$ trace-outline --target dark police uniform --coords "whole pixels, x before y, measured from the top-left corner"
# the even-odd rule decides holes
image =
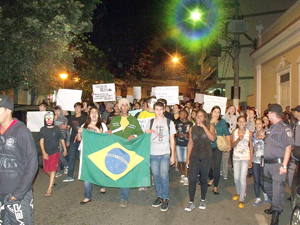
[[[265,160],[264,175],[264,187],[267,194],[272,200],[272,205],[271,209],[280,213],[283,211],[284,200],[283,202],[285,181],[286,174],[279,174],[280,168],[282,165],[286,147],[294,145],[294,141],[292,132],[289,126],[282,121],[281,121],[276,124],[271,126],[267,134],[265,141],[264,156]]]

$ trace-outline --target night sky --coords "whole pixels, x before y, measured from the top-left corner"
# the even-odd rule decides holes
[[[173,53],[178,50],[185,55],[185,46],[168,37],[166,25],[166,13],[168,5],[175,0],[103,0],[103,4],[99,5],[98,10],[95,11],[94,30],[91,36],[92,42],[100,49],[106,53],[108,62],[109,69],[117,78],[125,75],[124,71],[128,70],[130,66],[137,62],[140,56],[140,53],[144,51],[154,39],[158,39],[161,46],[156,57],[157,63],[162,60],[167,56],[166,52]],[[240,13],[245,14],[270,11],[278,9],[287,9],[297,1],[295,0],[255,0],[251,1],[247,0],[240,0],[241,5],[241,9]],[[280,14],[270,15],[258,17],[251,17],[246,19],[249,23],[250,30],[247,33],[253,38],[257,38],[257,32],[255,29],[255,25],[260,19],[266,28],[281,15]]]

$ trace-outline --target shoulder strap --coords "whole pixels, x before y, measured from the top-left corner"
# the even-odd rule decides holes
[[[169,135],[170,135],[170,124],[171,120],[167,118],[167,122]]]
[[[152,130],[152,127],[154,122],[154,118],[150,120],[150,130]]]

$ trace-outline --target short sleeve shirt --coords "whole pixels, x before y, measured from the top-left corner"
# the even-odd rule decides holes
[[[267,131],[266,135],[264,152],[264,156],[266,160],[270,160],[282,157],[284,157],[285,149],[287,147],[290,145],[293,146],[294,144],[293,134],[290,127],[281,120],[281,121],[276,124],[271,126],[269,130]]]
[[[45,126],[41,128],[39,135],[39,139],[44,139],[44,148],[46,152],[48,155],[52,155],[60,151],[59,148],[59,143],[61,139],[64,139],[60,129],[59,128],[55,126],[52,128],[48,128]]]
[[[226,136],[230,136],[230,133],[228,129],[228,126],[225,120],[224,119],[220,119],[218,123],[215,126],[216,131],[217,135],[221,135],[221,136],[225,135]],[[211,147],[213,148],[217,148],[217,143],[215,142],[217,141],[213,142]]]
[[[154,119],[151,131],[151,135],[150,154],[153,155],[161,155],[170,154],[170,135],[172,135],[176,134],[176,131],[175,126],[173,121],[170,121],[170,132],[169,130],[166,117],[164,117],[164,119],[160,121],[156,121],[156,119]],[[151,120],[147,122],[146,129],[150,129],[150,124]]]
[[[192,122],[188,121],[184,123],[183,122],[179,120],[180,121],[176,121],[176,126],[177,134],[187,134],[189,133],[189,129],[193,126]],[[188,138],[184,137],[179,137],[179,136],[175,138],[176,144],[176,145],[181,146],[182,146],[186,147],[188,143]]]

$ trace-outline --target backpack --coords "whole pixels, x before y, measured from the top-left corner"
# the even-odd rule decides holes
[[[171,120],[167,118],[167,122],[168,130],[169,136],[170,134],[170,124]],[[152,130],[152,127],[154,122],[154,118],[150,120],[150,130]]]

